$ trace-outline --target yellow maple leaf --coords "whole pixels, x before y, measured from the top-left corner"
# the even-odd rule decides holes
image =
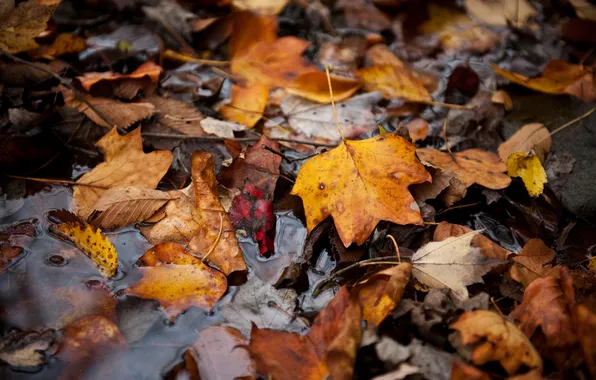
[[[547,181],[546,173],[539,159],[536,155],[518,152],[510,155],[507,161],[507,167],[508,175],[512,177],[521,177],[522,180],[530,196],[537,197],[544,191],[544,185]]]
[[[347,246],[354,242],[360,245],[365,242],[380,220],[384,220],[399,224],[420,224],[422,220],[418,205],[408,190],[408,186],[431,180],[430,175],[416,157],[415,146],[399,136],[387,134],[359,141],[343,141],[338,147],[312,158],[301,167],[292,194],[302,197],[309,231],[326,218],[332,216],[342,242]]]
[[[102,232],[99,228],[94,228],[85,223],[69,222],[56,225],[54,228],[65,235],[68,239],[86,254],[98,268],[101,274],[105,277],[112,277],[116,274],[118,267],[118,256],[115,248],[106,236]]]

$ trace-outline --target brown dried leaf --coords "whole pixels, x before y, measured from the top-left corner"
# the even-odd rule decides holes
[[[528,339],[515,325],[496,313],[485,310],[467,311],[454,323],[450,327],[458,331],[463,345],[473,345],[472,360],[475,365],[482,365],[491,361],[499,361],[509,375],[515,374],[524,366],[541,370],[543,365],[542,360],[532,344]]]
[[[502,104],[505,110],[510,112],[513,108],[513,103],[511,97],[505,91],[501,90],[496,90],[493,94],[491,98],[491,102],[497,104]]]
[[[106,97],[113,96],[126,99],[131,99],[137,96],[138,92],[141,91],[147,96],[153,94],[157,88],[160,76],[163,71],[162,67],[151,61],[147,61],[130,74],[123,74],[111,72],[90,72],[76,78],[80,86],[86,91],[94,95]]]
[[[253,325],[251,333],[251,339],[248,349],[256,365],[258,372],[274,379],[288,379],[292,378],[311,379],[322,379],[328,376],[333,379],[351,379],[353,374],[353,366],[361,338],[361,310],[358,301],[350,296],[346,288],[342,287],[333,299],[317,317],[313,322],[311,330],[304,337],[297,334],[265,329],[260,329]]]
[[[427,121],[421,118],[417,118],[406,124],[406,128],[408,129],[409,135],[413,142],[425,140],[428,135],[429,130],[429,126]]]
[[[170,200],[179,198],[184,195],[177,191],[166,192],[139,187],[127,186],[113,187],[105,191],[93,206],[93,210],[88,219],[89,223],[94,226],[99,226],[105,229],[116,229],[149,219],[158,210]]]
[[[167,202],[165,209],[165,217],[151,227],[141,228],[142,233],[153,244],[169,241],[184,243],[189,243],[189,248],[197,254],[205,255],[215,245],[214,251],[209,257],[209,261],[215,264],[227,275],[233,272],[246,270],[244,259],[236,238],[234,229],[220,202],[214,173],[212,156],[208,153],[200,152],[194,152],[192,157],[191,168],[193,183],[182,191],[186,196]],[[219,243],[215,244],[219,235]]]
[[[477,233],[472,240],[472,245],[479,248],[484,256],[501,260],[507,260],[508,256],[513,253],[503,248],[482,234]],[[439,224],[435,230],[433,238],[434,241],[442,241],[449,237],[454,237],[461,236],[473,231],[472,229],[461,225],[449,223],[444,221]]]
[[[551,139],[550,132],[541,123],[532,123],[525,125],[520,129],[506,141],[501,144],[498,149],[499,156],[503,162],[507,162],[510,155],[517,152],[526,153],[533,152],[543,163],[551,147]]]
[[[47,22],[58,5],[59,1],[42,2],[37,0],[28,0],[18,4],[12,11],[0,19],[0,50],[4,50],[10,53],[16,53],[35,48],[39,45],[33,40],[41,33],[45,31]]]
[[[46,362],[46,358],[54,349],[56,342],[56,334],[55,330],[46,330],[39,333],[35,331],[20,331],[13,329],[3,336],[0,340],[0,360],[14,367],[37,367],[42,365]]]
[[[512,25],[517,28],[521,29],[527,27],[531,18],[536,15],[536,11],[527,0],[517,0],[513,2],[506,0],[466,0],[465,4],[469,13],[476,18],[487,24],[497,26],[505,26]]]
[[[168,151],[155,151],[145,155],[143,151],[141,132],[141,128],[137,128],[124,136],[119,135],[116,128],[114,128],[98,141],[97,146],[104,151],[104,162],[98,165],[79,179],[79,183],[89,184],[109,188],[121,186],[133,186],[154,189],[168,170],[173,159],[172,153]],[[73,201],[71,205],[79,216],[85,219],[90,215],[96,202],[103,195],[106,190],[100,188],[85,186],[74,186]]]
[[[69,33],[62,33],[56,38],[50,46],[43,46],[28,52],[28,54],[34,58],[51,57],[57,57],[66,54],[77,53],[84,50],[87,46],[85,39],[79,36]]]
[[[94,97],[85,95],[85,99],[102,115],[117,126],[123,127],[127,127],[138,121],[146,118],[152,115],[155,107],[149,103],[123,103],[113,99]],[[84,102],[76,97],[74,92],[61,85],[60,84],[59,89],[62,93],[66,105],[84,114],[95,123],[106,128],[111,128],[115,125],[109,124]]]
[[[210,311],[223,295],[227,289],[227,281],[224,274],[208,266],[188,252],[179,244],[171,242],[159,244],[148,250],[137,262],[143,275],[142,279],[124,291],[127,294],[142,298],[158,300],[164,312],[171,321],[191,306],[195,306]]]
[[[526,244],[520,253],[512,259],[515,264],[510,269],[510,276],[516,281],[527,287],[536,279],[552,276],[557,276],[557,269],[550,264],[556,257],[555,251],[546,246],[542,240],[538,239],[531,239]]]
[[[358,283],[351,291],[352,295],[358,298],[362,309],[362,318],[377,326],[391,313],[400,302],[410,278],[412,267],[410,263],[403,263],[394,267],[377,272],[367,279]]]

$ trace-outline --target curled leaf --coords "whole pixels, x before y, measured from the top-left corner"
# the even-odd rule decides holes
[[[507,160],[507,167],[508,175],[512,177],[521,177],[522,180],[530,196],[537,197],[543,192],[545,183],[547,183],[547,178],[546,173],[538,157],[532,154],[518,153],[512,153]]]

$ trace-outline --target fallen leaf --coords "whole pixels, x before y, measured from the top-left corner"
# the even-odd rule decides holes
[[[165,217],[150,227],[141,228],[141,231],[148,241],[154,244],[170,241],[181,243],[189,243],[189,247],[194,253],[204,255],[210,250],[214,249],[208,260],[218,266],[224,274],[229,275],[233,272],[237,271],[241,272],[246,271],[246,266],[235,235],[235,231],[219,200],[213,165],[213,160],[211,154],[202,152],[194,152],[191,161],[192,184],[181,191],[185,194],[181,198],[169,201],[165,207]]]
[[[35,48],[39,45],[34,41],[37,36],[46,30],[46,25],[57,6],[59,1],[43,3],[36,0],[29,0],[21,2],[6,15],[0,18],[0,49],[10,53],[17,53]]]
[[[356,284],[350,293],[358,298],[362,309],[362,319],[367,321],[377,326],[391,313],[400,302],[410,278],[412,267],[409,263],[403,263],[393,267],[377,272],[367,279]]]
[[[569,0],[569,3],[572,5],[576,12],[577,16],[583,19],[596,21],[596,6],[587,0]]]
[[[163,206],[170,200],[179,198],[183,195],[176,191],[171,191],[167,192],[139,187],[125,186],[113,187],[105,191],[93,206],[93,210],[88,219],[89,223],[94,226],[99,226],[104,229],[116,229],[147,220],[152,216]]]
[[[531,368],[536,368],[541,371],[543,366],[542,360],[532,344],[524,334],[512,323],[499,314],[485,310],[467,311],[454,323],[450,327],[458,331],[462,343],[466,346],[472,346],[471,359],[475,365],[482,365],[493,360],[500,362],[509,375],[515,374],[524,366]]]
[[[368,43],[366,37],[361,35],[347,35],[322,43],[318,52],[317,61],[323,67],[327,66],[331,68],[337,73],[349,73],[357,69],[360,65],[366,53]],[[335,93],[335,87],[333,89]]]
[[[425,140],[428,135],[429,129],[428,122],[421,118],[417,118],[405,124],[407,129],[408,129],[409,135],[413,142]]]
[[[520,253],[513,258],[515,264],[510,269],[511,278],[520,283],[525,287],[529,286],[535,279],[551,276],[556,276],[558,270],[548,263],[554,262],[556,256],[555,251],[546,246],[540,239],[530,239],[525,245]]]
[[[355,241],[359,246],[366,241],[380,220],[384,220],[399,224],[416,224],[422,222],[418,206],[406,187],[429,180],[430,176],[418,161],[415,155],[415,147],[402,138],[395,135],[380,135],[369,139],[356,141],[345,140],[337,147],[308,160],[300,169],[292,194],[300,196],[303,201],[309,232],[327,217],[332,216],[340,238],[346,247]]]
[[[418,148],[416,152],[421,161],[443,170],[453,172],[466,188],[475,183],[490,189],[497,190],[503,189],[509,186],[511,179],[506,175],[502,173],[507,170],[506,165],[500,161],[499,157],[492,153],[477,149],[470,149],[460,152],[453,153],[453,157],[449,154],[435,149],[427,148]]]
[[[514,319],[519,328],[532,342],[543,358],[551,360],[557,368],[573,368],[581,364],[581,349],[578,338],[574,330],[570,309],[574,305],[569,305],[560,284],[561,280],[555,277],[547,277],[534,280],[525,290],[522,302],[511,312],[510,317]]]
[[[513,103],[510,96],[505,91],[501,90],[496,90],[493,94],[491,98],[491,102],[497,104],[501,104],[503,105],[505,110],[510,112],[513,108]]]
[[[479,248],[484,256],[491,258],[502,260],[507,260],[508,256],[513,253],[505,249],[480,233],[477,233],[472,239],[472,245]],[[442,241],[450,237],[456,237],[464,235],[467,233],[473,232],[473,230],[464,226],[443,221],[439,223],[434,233],[433,240],[436,242]]]
[[[123,74],[111,72],[90,72],[76,78],[78,84],[86,91],[96,96],[108,97],[113,96],[126,99],[132,99],[137,96],[140,90],[146,96],[153,94],[157,88],[160,76],[163,71],[162,67],[151,61],[147,61],[130,74]]]
[[[468,51],[481,53],[490,49],[500,41],[500,36],[493,31],[481,25],[469,18],[466,14],[459,12],[456,8],[441,6],[434,4],[429,4],[428,8],[429,14],[429,20],[423,23],[419,28],[421,34],[434,35],[439,39],[442,49],[448,52]]]
[[[188,135],[200,137],[208,134],[202,129],[201,122],[205,117],[198,109],[192,105],[182,101],[158,96],[152,96],[144,100],[154,106],[158,122],[162,125]]]
[[[67,326],[62,330],[63,336],[58,352],[56,356],[66,362],[71,363],[86,359],[96,358],[112,350],[125,347],[127,346],[126,340],[119,330],[117,325],[106,317],[99,315],[92,315],[81,319]]]
[[[238,132],[243,131],[247,129],[246,127],[240,124],[217,119],[210,117],[205,117],[200,121],[200,125],[204,132],[220,137],[227,139],[234,139],[235,137],[234,132]]]
[[[574,320],[576,331],[583,349],[585,360],[592,376],[596,376],[596,314],[592,312],[584,305],[577,305],[575,309]]]
[[[331,101],[326,73],[324,72],[314,71],[316,72],[308,72],[297,77],[287,86],[286,91],[291,94],[297,95],[310,100],[321,103],[330,103]],[[335,102],[339,102],[348,99],[360,88],[362,84],[360,80],[356,78],[345,77],[336,75],[330,75],[331,87],[333,91],[333,98]]]
[[[192,346],[196,353],[196,361],[201,378],[208,379],[222,379],[220,380],[241,378],[247,380],[252,379],[256,379],[256,370],[248,352],[245,347],[249,344],[248,340],[237,330],[231,327],[217,326],[212,326],[200,331],[198,339]]]
[[[56,38],[50,46],[42,46],[34,50],[28,51],[28,54],[34,58],[51,57],[56,57],[67,54],[77,53],[84,50],[87,46],[85,39],[77,35],[69,33],[62,33]]]
[[[171,242],[158,244],[149,250],[136,262],[143,276],[141,280],[124,291],[127,294],[141,298],[158,300],[164,312],[171,321],[191,306],[195,306],[210,311],[223,295],[227,289],[227,281],[224,274],[208,266],[186,251],[184,247],[176,243]]]
[[[333,379],[351,379],[357,350],[361,339],[361,310],[357,300],[352,298],[346,288],[342,287],[335,297],[315,319],[309,332],[303,336],[297,334],[265,329],[260,329],[253,325],[248,350],[256,365],[258,372],[274,379],[288,379],[292,378],[311,379],[322,379],[328,376]]]
[[[104,235],[100,229],[93,227],[88,224],[80,222],[68,222],[59,224],[53,226],[53,229],[62,233],[69,240],[85,253],[93,262],[97,267],[100,273],[107,278],[112,277],[117,273],[118,267],[118,255],[115,248],[108,238]]]
[[[511,154],[519,152],[527,154],[531,152],[538,157],[541,162],[544,162],[546,156],[550,150],[552,142],[550,132],[541,123],[533,123],[525,125],[521,128],[506,141],[499,145],[498,152],[500,157],[503,162],[506,162]]]
[[[155,151],[148,154],[143,153],[141,128],[137,128],[124,136],[119,135],[116,128],[114,128],[98,141],[97,146],[104,151],[104,161],[78,179],[79,183],[94,185],[109,188],[121,186],[133,186],[154,189],[168,170],[173,159],[172,153],[168,151]],[[73,201],[71,205],[79,216],[85,219],[92,213],[94,205],[102,196],[106,190],[100,188],[85,186],[75,186],[73,194]]]
[[[316,138],[324,139],[333,142],[340,141],[341,137],[337,129],[331,105],[322,105],[291,95],[285,97],[280,105],[283,113],[287,117],[289,125],[295,133],[302,135],[309,139]],[[381,92],[372,92],[355,96],[347,100],[336,104],[337,115],[342,125],[342,132],[346,138],[354,138],[362,134],[376,129],[378,116],[372,111],[382,98]]]
[[[349,27],[356,29],[363,29],[378,32],[391,28],[391,22],[390,18],[369,2],[356,0],[340,0],[335,4],[335,8],[344,11],[344,16]]]
[[[456,360],[453,364],[451,372],[451,380],[491,380],[491,377],[486,373],[480,370],[473,366],[468,365]]]
[[[511,2],[506,0],[466,0],[465,5],[469,13],[476,18],[487,24],[495,26],[506,26],[510,25],[522,29],[528,27],[531,18],[535,16],[537,12],[527,0],[520,0],[515,2]]]
[[[158,25],[176,32],[188,41],[192,39],[191,31],[192,31],[190,20],[196,19],[197,15],[188,10],[179,3],[165,0],[160,0],[142,6],[142,10],[148,19],[157,21]]]
[[[0,359],[11,366],[20,368],[29,367],[38,367],[46,363],[47,359],[51,354],[56,346],[57,339],[55,330],[47,330],[39,332],[33,331],[20,331],[13,328],[0,339]]]
[[[596,100],[596,88],[594,84],[592,70],[590,67],[568,63],[562,60],[553,60],[548,63],[543,72],[542,76],[534,78],[529,78],[525,76],[505,70],[493,64],[491,66],[496,72],[505,78],[519,85],[541,92],[551,94],[569,94],[589,102]]]
[[[115,126],[127,127],[138,121],[146,118],[150,116],[154,113],[154,106],[149,103],[125,103],[111,99],[84,95],[86,100],[90,104],[114,125],[107,122],[86,103],[75,96],[74,92],[69,90],[60,84],[59,89],[64,97],[64,101],[67,106],[76,110],[84,114],[95,123],[106,128],[111,128]]]
[[[31,221],[24,222],[18,222],[0,230],[0,274],[2,274],[26,252],[26,249],[29,238],[33,238],[37,236],[36,225]]]
[[[543,192],[545,183],[547,183],[547,178],[546,173],[538,157],[532,154],[518,153],[512,153],[507,160],[507,174],[512,177],[521,177],[522,180],[530,196],[537,197]]]
[[[475,283],[483,283],[482,276],[489,272],[493,267],[503,264],[502,260],[487,257],[482,254],[480,249],[471,245],[472,241],[478,232],[473,231],[457,237],[449,237],[442,241],[428,243],[421,248],[412,256],[413,276],[422,283],[434,288],[450,288],[459,299],[467,299],[469,295],[466,286]]]
[[[241,11],[250,11],[262,15],[274,15],[279,14],[286,6],[289,0],[232,0],[232,5],[236,10]]]
[[[408,101],[427,103],[433,100],[432,99],[422,84],[408,72],[404,70],[397,70],[395,67],[388,65],[382,66],[373,66],[361,69],[356,72],[356,75],[362,79],[364,89],[368,91],[382,91],[385,97],[389,99],[394,98],[402,98]]]

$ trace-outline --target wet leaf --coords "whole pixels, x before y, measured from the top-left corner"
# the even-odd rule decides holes
[[[99,228],[95,228],[85,223],[68,222],[56,225],[52,227],[63,234],[89,257],[97,267],[99,271],[103,276],[108,278],[114,276],[118,269],[118,255],[115,248],[108,238],[105,236]]]
[[[493,267],[503,264],[502,260],[485,257],[479,248],[474,247],[470,244],[478,232],[470,232],[457,237],[450,237],[440,242],[431,242],[422,247],[412,256],[413,276],[421,282],[434,288],[450,288],[459,299],[467,299],[469,295],[466,286],[475,283],[483,283],[482,276],[489,272]]]
[[[358,283],[350,292],[358,298],[362,308],[362,319],[368,321],[377,326],[391,313],[400,302],[410,278],[412,267],[409,263],[403,263],[394,267],[377,272],[367,279]]]
[[[487,257],[502,260],[507,260],[508,256],[513,253],[503,248],[499,245],[480,233],[477,233],[472,239],[472,246],[480,248],[483,255]],[[473,231],[472,229],[464,226],[443,221],[437,227],[434,233],[433,240],[436,242],[442,241],[450,237],[456,237],[464,235]]]
[[[55,347],[57,339],[55,330],[46,330],[41,332],[29,331],[20,331],[13,329],[3,336],[0,340],[0,359],[11,366],[22,368],[31,367],[37,367],[46,363],[46,359],[51,355]]]
[[[99,226],[105,229],[118,229],[139,222],[145,221],[155,214],[158,210],[170,200],[179,198],[184,195],[176,191],[167,192],[139,187],[125,186],[120,187],[113,187],[105,191],[93,206],[93,210],[88,220],[91,225]]]
[[[154,189],[168,170],[173,159],[172,153],[168,151],[156,151],[145,155],[142,145],[141,129],[137,128],[124,136],[119,135],[115,127],[102,138],[96,145],[104,151],[104,161],[82,176],[77,182],[110,188],[121,186],[133,186]],[[102,196],[106,190],[100,188],[84,186],[75,186],[72,205],[78,215],[86,219],[91,213],[95,204]]]
[[[543,358],[552,360],[558,368],[573,368],[581,363],[581,349],[578,338],[575,332],[571,315],[571,309],[574,305],[569,305],[563,289],[564,285],[559,284],[562,280],[555,277],[537,278],[526,288],[522,302],[511,312],[510,317],[514,319],[519,328],[532,342],[541,354]]]
[[[503,77],[517,84],[541,92],[551,94],[570,94],[587,101],[592,101],[596,100],[596,89],[594,85],[593,77],[591,68],[580,65],[572,64],[562,60],[553,60],[548,63],[543,72],[542,76],[534,78],[529,78],[523,75],[511,72],[503,69],[493,64],[492,68]]]
[[[256,365],[258,372],[274,379],[300,378],[305,379],[321,379],[329,376],[333,379],[352,379],[353,367],[356,354],[361,338],[361,310],[357,300],[352,298],[346,288],[342,287],[335,297],[315,319],[309,332],[304,337],[297,334],[265,329],[260,329],[254,326],[251,332],[251,339],[248,349]]]
[[[62,330],[63,336],[57,355],[61,360],[71,363],[86,359],[96,358],[114,349],[126,347],[127,344],[125,339],[114,322],[104,316],[96,315],[92,315],[81,319],[67,326]]]
[[[198,307],[210,311],[223,295],[227,288],[227,281],[224,274],[208,266],[186,251],[184,247],[176,243],[163,243],[157,245],[146,252],[137,262],[139,269],[143,275],[141,280],[124,291],[127,294],[142,298],[158,300],[165,314],[172,320],[192,306]]]
[[[142,233],[151,243],[156,244],[169,241],[181,243],[189,243],[189,247],[194,253],[202,256],[214,249],[208,260],[219,267],[227,275],[237,271],[242,272],[247,269],[235,235],[235,231],[219,200],[213,165],[213,160],[211,154],[203,152],[194,152],[191,161],[192,184],[181,191],[185,194],[181,198],[169,201],[165,207],[165,217],[149,227],[141,228]]]
[[[35,37],[46,30],[46,24],[60,1],[61,0],[49,1],[27,0],[18,4],[14,9],[2,17],[0,17],[0,49],[7,51],[9,53],[16,53],[35,48],[39,45],[35,41]]]
[[[310,159],[301,167],[292,193],[301,197],[304,204],[309,232],[327,217],[332,216],[341,239],[346,247],[355,241],[359,246],[366,241],[380,220],[385,220],[400,224],[416,224],[422,222],[418,206],[407,189],[409,185],[423,182],[429,180],[430,176],[415,157],[414,146],[400,137],[393,135],[380,135],[369,139],[357,141],[346,140],[336,148]]]
[[[557,276],[557,269],[553,267],[550,263],[554,261],[556,256],[555,251],[546,246],[540,239],[531,239],[526,244],[521,252],[512,259],[516,263],[510,269],[511,278],[520,283],[525,287],[529,286],[535,279],[551,276]]]
[[[197,355],[196,361],[201,378],[219,380],[243,378],[247,380],[256,378],[256,371],[250,357],[249,353],[246,349],[249,343],[247,339],[237,330],[231,327],[217,326],[212,326],[199,331],[199,339],[192,345]]]
[[[149,103],[125,103],[115,100],[107,98],[95,97],[85,95],[85,99],[99,112],[111,122],[120,127],[127,127],[138,121],[146,118],[152,115],[155,111],[154,106]],[[65,105],[82,113],[95,123],[106,128],[111,128],[115,126],[108,123],[101,117],[86,103],[76,97],[73,91],[69,90],[60,84],[59,88],[64,98]]]
[[[517,327],[502,316],[494,312],[483,310],[467,311],[454,323],[450,327],[458,331],[462,344],[473,349],[471,359],[475,365],[483,365],[489,361],[499,361],[509,375],[515,374],[524,366],[531,368],[536,368],[541,371],[543,364],[539,355],[530,341]]]
[[[545,183],[547,183],[547,178],[546,173],[538,157],[532,154],[518,153],[512,153],[507,160],[507,171],[509,176],[514,177],[521,177],[522,180],[530,196],[537,197],[543,192]]]
[[[524,28],[528,26],[530,19],[536,15],[536,11],[527,0],[519,0],[512,2],[505,0],[466,0],[465,4],[469,13],[476,18],[487,24],[497,26],[503,26],[512,25],[517,28]]]
[[[519,152],[524,153],[529,153],[531,152],[539,158],[541,162],[544,162],[546,157],[550,150],[552,142],[550,132],[545,128],[543,124],[537,123],[525,124],[522,128],[521,128],[506,141],[499,146],[498,151],[500,157],[503,162],[507,162],[507,160],[511,154]]]
[[[158,84],[160,75],[163,71],[162,67],[151,61],[147,61],[130,74],[123,74],[111,72],[90,72],[76,78],[80,86],[86,91],[96,96],[101,96],[106,97],[113,96],[126,99],[133,99],[141,91],[147,96],[154,93]]]

